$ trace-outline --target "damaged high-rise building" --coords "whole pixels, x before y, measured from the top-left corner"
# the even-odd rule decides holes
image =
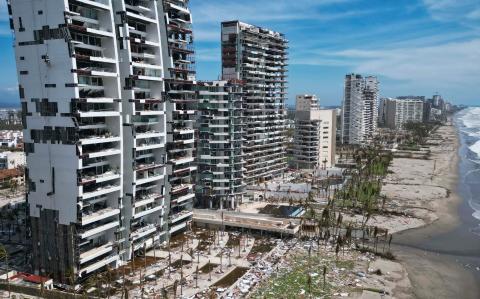
[[[188,0],[149,1],[145,0],[9,0],[8,5],[11,27],[15,36],[15,49],[24,124],[25,149],[27,156],[28,204],[32,251],[32,271],[63,281],[72,275],[79,280],[108,267],[115,268],[131,259],[136,252],[150,248],[188,227],[191,220],[194,191],[192,177],[197,168],[194,164],[194,138],[193,117],[196,103],[194,87],[195,81],[193,41]]]
[[[222,22],[221,44],[222,48],[222,72],[224,80],[241,80],[243,84],[243,92],[244,96],[242,105],[244,116],[244,158],[246,163],[245,180],[247,184],[255,184],[282,175],[287,166],[286,161],[286,110],[285,103],[287,96],[287,56],[288,42],[283,34],[267,29],[236,21]]]

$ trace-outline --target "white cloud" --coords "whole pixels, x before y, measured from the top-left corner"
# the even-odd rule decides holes
[[[295,1],[289,0],[249,0],[239,1],[209,0],[211,1],[191,2],[191,8],[194,18],[194,22],[196,37],[197,41],[207,42],[219,40],[220,28],[221,21],[239,20],[252,23],[256,25],[269,24],[269,26],[274,27],[280,23],[288,24],[288,26],[296,26],[295,21],[302,21],[307,20],[315,22],[323,22],[355,17],[371,14],[378,11],[370,9],[347,9],[333,12],[324,10],[325,7],[342,4],[351,4],[354,0],[299,0]]]
[[[194,19],[195,23],[219,23],[222,21],[234,20],[238,19],[248,21],[258,21],[256,22],[273,21],[311,19],[315,18],[317,14],[312,9],[335,4],[347,2],[349,0],[299,0],[295,1],[287,0],[278,0],[274,1],[268,0],[247,0],[235,2],[227,2],[218,1],[210,1],[192,2],[192,10],[194,10]]]
[[[480,0],[423,0],[424,5],[429,12],[432,18],[438,21],[445,22],[457,22],[467,26],[479,29],[480,27],[477,21],[480,17]]]
[[[8,87],[4,87],[0,88],[0,92],[1,91],[5,93],[12,94],[17,94],[18,92],[18,86],[6,86]]]
[[[475,10],[470,12],[467,16],[468,19],[476,20],[480,20],[480,8],[479,8]]]
[[[479,66],[480,56],[480,39],[472,39],[474,40],[459,42],[454,42],[442,45],[419,48],[406,47],[402,48],[377,50],[361,50],[353,49],[341,51],[334,54],[337,57],[342,57],[351,63],[353,67],[353,71],[357,72],[380,75],[393,79],[409,82],[417,86],[424,85],[434,86],[445,88],[449,87],[472,86],[476,86],[480,80],[480,70]]]
[[[6,1],[0,1],[0,21],[6,21],[10,18],[9,17],[7,9],[7,5]]]

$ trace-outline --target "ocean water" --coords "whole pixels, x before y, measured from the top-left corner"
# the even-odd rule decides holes
[[[464,199],[468,201],[469,205],[473,211],[472,216],[480,221],[480,107],[474,107],[463,110],[457,114],[455,121],[460,133],[461,146],[460,153],[461,160],[460,174],[461,180],[460,185],[462,185]],[[472,232],[480,235],[480,224],[471,228]]]

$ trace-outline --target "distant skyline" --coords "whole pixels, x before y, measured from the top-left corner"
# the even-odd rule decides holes
[[[310,93],[319,96],[321,106],[340,105],[343,95],[343,84],[345,75],[352,72],[378,76],[380,83],[380,94],[383,98],[404,95],[422,95],[430,98],[436,91],[446,99],[456,104],[477,105],[480,101],[480,2],[476,0],[408,0],[389,1],[379,0],[254,0],[191,0],[196,45],[197,75],[199,80],[219,79],[220,73],[220,22],[236,19],[284,33],[290,41],[289,90],[289,105],[293,104],[296,94]],[[0,70],[0,100],[3,106],[19,103],[17,76],[5,1],[0,1],[0,59],[2,66]]]

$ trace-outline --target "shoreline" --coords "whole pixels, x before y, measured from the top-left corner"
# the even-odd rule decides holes
[[[440,162],[434,162],[434,170],[431,174],[431,184],[417,184],[421,188],[444,187],[447,191],[447,196],[418,201],[418,208],[412,210],[413,214],[423,216],[424,224],[398,231],[394,234],[392,250],[407,271],[412,287],[412,291],[416,298],[478,298],[480,292],[475,274],[463,267],[459,261],[462,257],[462,244],[457,251],[456,244],[448,244],[448,234],[454,232],[461,224],[461,215],[459,210],[464,202],[459,190],[460,182],[459,164],[460,160],[460,132],[451,120],[449,125],[443,126],[434,134],[444,135],[443,140],[437,145],[431,147],[432,153],[430,158]],[[447,235],[445,242],[435,242],[438,237],[441,241],[443,235]],[[423,209],[430,211],[426,213],[418,213],[418,209]],[[402,167],[407,168],[411,165],[407,164]],[[439,167],[438,172],[435,172],[435,167]],[[443,151],[448,147],[451,151]],[[428,176],[431,173],[423,173]]]

